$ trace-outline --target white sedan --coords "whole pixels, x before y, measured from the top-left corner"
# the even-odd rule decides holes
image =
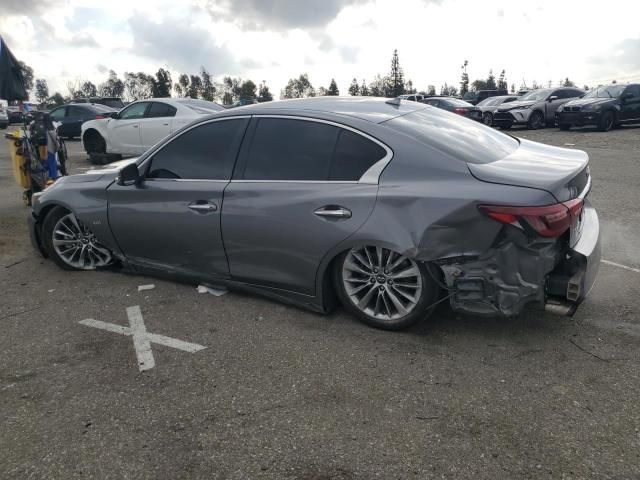
[[[135,156],[143,153],[163,138],[201,116],[215,113],[225,108],[213,102],[189,98],[154,98],[138,101],[130,104],[123,109],[109,117],[95,119],[83,123],[81,129],[81,137],[85,151],[89,154],[118,154],[124,156]]]

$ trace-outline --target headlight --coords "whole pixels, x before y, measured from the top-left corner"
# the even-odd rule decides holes
[[[596,111],[601,110],[602,106],[601,104],[593,104],[591,105],[587,105],[583,107],[583,110],[594,111]]]

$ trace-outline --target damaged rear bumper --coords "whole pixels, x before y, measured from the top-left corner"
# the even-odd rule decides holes
[[[443,271],[447,286],[453,291],[450,300],[453,311],[477,315],[516,316],[527,306],[536,306],[557,314],[572,315],[592,289],[599,269],[601,251],[599,222],[596,210],[586,201],[583,219],[579,227],[579,239],[571,248],[567,242],[554,239],[531,239],[515,229],[506,229],[493,247],[480,256],[460,259],[445,259],[437,262]]]

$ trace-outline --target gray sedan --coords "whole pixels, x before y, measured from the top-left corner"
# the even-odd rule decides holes
[[[580,151],[553,147],[517,139],[457,115],[419,103],[385,99],[324,97],[253,105],[226,111],[194,122],[155,145],[141,157],[85,174],[62,178],[34,198],[30,223],[34,246],[64,269],[85,270],[119,265],[130,270],[256,292],[320,312],[329,312],[338,304],[372,327],[401,330],[427,317],[437,303],[447,300],[455,311],[475,314],[514,316],[528,306],[539,306],[560,314],[572,314],[594,284],[600,251],[598,218],[588,199],[591,183],[587,155]]]

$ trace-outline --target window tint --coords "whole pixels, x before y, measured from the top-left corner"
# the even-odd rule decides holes
[[[75,106],[68,106],[67,109],[67,117],[79,117],[84,116],[88,113],[87,112],[83,107]]]
[[[119,117],[122,119],[135,119],[142,118],[147,107],[149,103],[147,102],[142,102],[130,106],[123,110]]]
[[[150,178],[193,179],[204,179],[223,180],[230,179],[239,145],[247,123],[248,119],[232,119],[216,122],[208,123],[194,128],[179,136],[166,145],[153,156],[147,175]]]
[[[60,121],[64,118],[65,114],[65,111],[66,107],[64,107],[53,110],[50,114],[51,119],[55,121]]]
[[[374,164],[386,155],[386,150],[377,144],[359,134],[346,130],[341,130],[339,136],[331,166],[331,170],[329,179],[337,181],[358,181],[366,171]]]
[[[150,107],[146,114],[146,118],[165,117],[171,117],[175,116],[177,109],[174,107],[168,104],[157,102],[152,102]]]
[[[636,98],[640,97],[640,85],[630,85],[625,91],[625,93],[629,93],[633,94],[634,98]]]
[[[327,180],[333,152],[339,129],[335,126],[309,121],[286,119],[263,118],[258,120],[252,142],[247,157],[247,161],[244,173],[244,179],[263,180]]]

